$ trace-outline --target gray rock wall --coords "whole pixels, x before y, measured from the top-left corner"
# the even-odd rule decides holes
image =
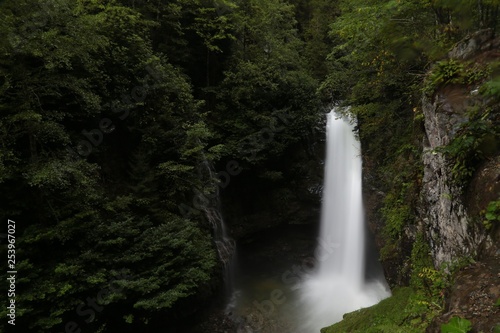
[[[447,145],[453,140],[462,123],[467,121],[467,109],[474,103],[485,104],[477,95],[477,87],[470,87],[449,85],[441,89],[431,98],[423,96],[422,106],[425,119],[424,125],[426,135],[423,146],[423,156],[424,172],[419,212],[421,225],[429,239],[434,263],[438,267],[447,262],[451,262],[460,257],[467,256],[476,257],[479,251],[485,250],[485,247],[491,247],[491,239],[479,223],[473,221],[467,210],[466,198],[474,196],[484,196],[480,189],[473,189],[476,193],[466,193],[471,191],[470,187],[462,191],[452,180],[451,171],[452,165],[445,155],[435,149]],[[481,30],[469,36],[455,46],[448,54],[449,59],[467,60],[480,58],[500,46],[500,38],[495,38],[491,30]],[[472,213],[477,216],[478,212]]]
[[[435,149],[448,144],[454,137],[461,124],[467,121],[465,113],[467,101],[458,104],[450,101],[449,96],[445,93],[438,93],[432,102],[425,97],[423,101],[423,110],[425,118],[425,131],[426,135],[423,152],[424,173],[421,194],[420,214],[424,229],[430,242],[432,257],[436,266],[463,256],[475,256],[478,248],[483,239],[479,230],[475,230],[474,224],[470,223],[460,188],[453,181],[451,175],[451,166],[445,155]]]

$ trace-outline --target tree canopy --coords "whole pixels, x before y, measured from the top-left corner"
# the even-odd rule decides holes
[[[0,174],[2,215],[16,222],[17,271],[21,272],[17,281],[18,330],[29,332],[51,332],[78,329],[97,332],[151,330],[160,322],[176,324],[198,309],[203,300],[212,294],[221,274],[211,226],[201,210],[187,216],[179,206],[193,207],[195,193],[212,193],[220,180],[205,171],[207,163],[216,163],[221,159],[237,159],[243,163],[245,154],[237,146],[277,120],[273,116],[280,111],[293,113],[293,125],[283,131],[288,134],[269,145],[251,147],[260,153],[250,164],[264,161],[275,153],[283,154],[287,145],[301,137],[317,121],[316,83],[304,68],[303,46],[296,29],[294,6],[280,1],[142,1],[91,0],[7,1],[0,3]]]

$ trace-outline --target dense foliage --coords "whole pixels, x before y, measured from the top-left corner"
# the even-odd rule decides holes
[[[317,121],[320,109],[315,94],[317,82],[309,72],[304,59],[304,43],[298,35],[295,6],[280,1],[204,1],[188,0],[168,1],[63,0],[11,1],[1,2],[0,83],[0,151],[1,215],[16,222],[17,269],[20,273],[17,282],[17,330],[25,332],[85,331],[99,332],[154,331],[157,326],[175,325],[197,310],[220,283],[220,268],[212,236],[212,229],[199,205],[193,206],[194,193],[212,194],[220,180],[206,169],[221,159],[235,159],[246,168],[283,154],[290,145],[300,140]],[[279,139],[267,141],[257,137],[270,126],[281,129]],[[7,317],[5,305],[0,315]],[[277,122],[283,118],[287,127]]]

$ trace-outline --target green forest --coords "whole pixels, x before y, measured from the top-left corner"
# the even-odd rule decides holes
[[[0,332],[89,332],[191,332],[187,328],[223,290],[223,261],[215,243],[216,232],[206,213],[208,208],[220,204],[230,223],[230,233],[236,240],[264,227],[257,220],[280,225],[307,215],[294,209],[319,205],[319,199],[305,190],[321,162],[317,157],[325,114],[335,105],[350,106],[349,112],[358,117],[357,134],[361,142],[368,217],[393,296],[373,308],[348,315],[344,321],[324,332],[468,332],[482,322],[463,315],[436,321],[446,311],[456,275],[500,246],[500,43],[497,38],[500,10],[499,0],[55,0],[1,0],[0,5],[0,190],[2,281],[9,281],[8,255],[15,253],[15,327],[11,321],[8,299],[2,301]],[[452,259],[437,263],[430,229],[422,223],[423,161],[426,118],[425,105],[452,91],[473,91],[476,101],[464,111],[465,120],[453,128],[454,137],[432,152],[447,159],[451,182],[457,189],[447,200],[464,199],[471,223],[487,241],[471,244],[467,255],[451,254]],[[494,165],[496,183],[481,183],[480,170],[487,162]],[[491,317],[500,333],[500,295],[496,295]],[[449,56],[458,44],[476,48],[471,56]],[[485,47],[462,42],[480,35]],[[235,223],[239,216],[253,214],[258,209],[262,215]],[[2,293],[8,295],[9,283],[3,282]]]

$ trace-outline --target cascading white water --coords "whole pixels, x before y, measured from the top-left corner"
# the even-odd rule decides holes
[[[353,127],[348,119],[336,114],[334,109],[327,117],[327,145],[320,234],[320,246],[316,252],[317,267],[313,273],[305,277],[300,293],[300,298],[303,320],[301,332],[306,333],[318,333],[321,328],[332,324],[341,320],[344,313],[375,304],[390,294],[384,280],[366,282],[364,269],[365,265],[364,213],[362,199],[362,169],[360,151],[360,145],[353,132]]]
[[[213,239],[218,253],[219,259],[223,265],[224,281],[227,297],[233,292],[233,274],[236,246],[235,241],[231,238],[228,235],[223,217],[221,213],[221,204],[220,200],[219,187],[215,186],[212,194],[205,195],[200,192],[197,193],[197,199],[198,207],[203,210],[208,221],[211,224],[213,232]],[[199,170],[201,179],[206,179],[210,182],[214,182],[217,178],[213,166],[205,157]],[[206,171],[206,175],[202,174]]]
[[[215,200],[215,203],[211,206],[204,207],[205,215],[212,226],[214,233],[214,241],[218,252],[219,258],[222,263],[224,271],[224,280],[227,295],[230,295],[233,290],[233,269],[235,254],[235,241],[228,236],[223,218],[220,212],[220,200],[218,194]]]

